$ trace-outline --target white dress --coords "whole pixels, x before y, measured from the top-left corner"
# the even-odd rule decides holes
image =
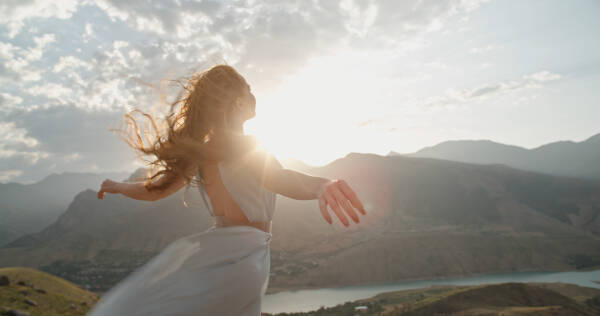
[[[219,216],[215,216],[216,224],[205,231],[193,234],[179,239],[167,246],[164,250],[103,295],[100,300],[89,312],[87,316],[143,315],[147,316],[164,315],[230,315],[257,316],[261,314],[261,302],[268,285],[270,265],[270,247],[271,233],[246,225],[218,227]],[[225,162],[219,162],[218,165],[222,180],[227,190],[243,211],[250,222],[271,221],[275,206],[276,194],[261,186],[257,179]],[[201,185],[200,190],[209,212],[214,216],[211,204],[206,202],[205,189]]]

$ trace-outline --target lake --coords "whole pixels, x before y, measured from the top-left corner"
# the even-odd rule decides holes
[[[470,277],[430,280],[408,281],[372,285],[303,290],[282,292],[266,295],[263,301],[262,311],[268,313],[297,312],[318,310],[321,306],[330,307],[349,301],[370,297],[383,292],[423,288],[435,285],[474,285],[513,282],[559,282],[576,284],[580,286],[600,288],[600,284],[592,282],[600,280],[600,270],[589,271],[551,272],[520,272],[482,275]]]

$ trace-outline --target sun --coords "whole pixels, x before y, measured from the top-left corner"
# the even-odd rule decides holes
[[[360,123],[377,108],[378,101],[382,96],[382,89],[387,88],[386,83],[373,72],[373,54],[344,53],[312,59],[301,71],[285,77],[282,83],[268,95],[257,95],[256,117],[246,123],[245,130],[249,133],[257,136],[265,148],[280,158],[292,158],[301,160],[311,165],[324,165],[353,151],[357,152],[362,150],[387,152],[390,148],[380,148],[374,147],[373,137],[379,137],[360,128]]]

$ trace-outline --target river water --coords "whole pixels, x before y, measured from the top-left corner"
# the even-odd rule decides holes
[[[559,282],[576,284],[580,286],[600,288],[600,284],[592,282],[600,280],[600,270],[593,271],[549,272],[520,272],[482,275],[469,277],[431,280],[408,281],[374,285],[356,286],[290,291],[266,295],[263,301],[262,311],[268,313],[296,312],[318,310],[321,306],[330,307],[346,302],[364,298],[368,298],[380,293],[385,292],[429,287],[433,285],[477,285],[510,282]]]

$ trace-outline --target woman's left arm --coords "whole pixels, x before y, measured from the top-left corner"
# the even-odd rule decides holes
[[[318,199],[321,213],[324,218],[328,223],[332,224],[332,219],[327,210],[327,204],[345,226],[349,226],[349,222],[344,213],[344,211],[357,223],[359,223],[359,217],[354,210],[354,208],[358,209],[361,214],[366,215],[366,211],[362,203],[352,188],[343,179],[337,179],[333,180],[325,178],[313,176],[285,168],[275,159],[273,155],[259,148],[250,151],[243,156],[242,163],[246,167],[257,177],[262,185],[273,192],[295,199],[304,200]]]

